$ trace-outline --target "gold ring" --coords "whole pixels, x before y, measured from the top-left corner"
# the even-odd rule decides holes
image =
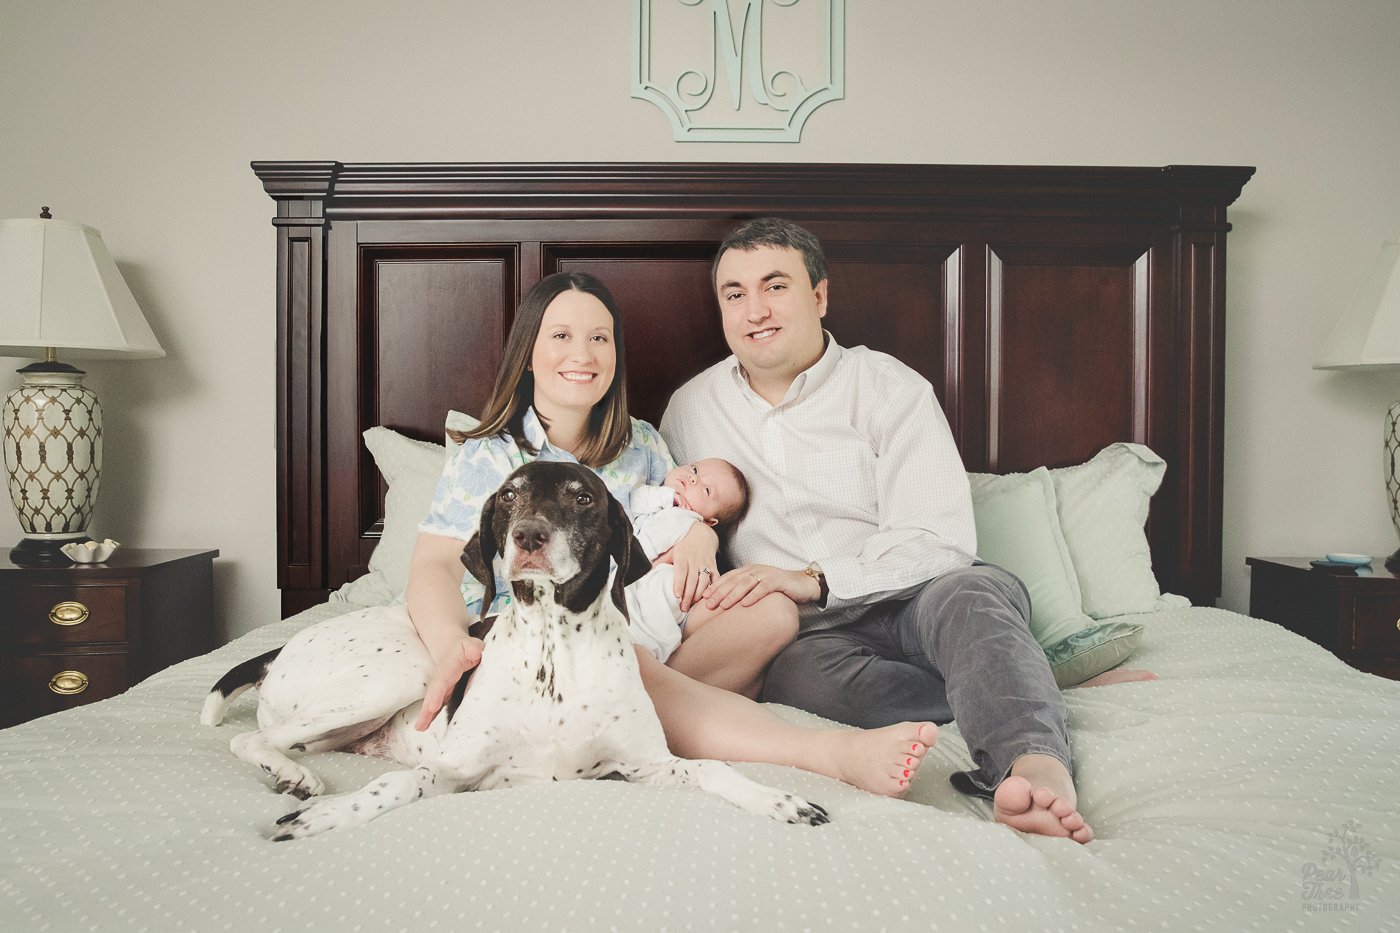
[[[751,572],[750,575],[754,577],[756,581],[761,583],[763,578],[755,572]]]

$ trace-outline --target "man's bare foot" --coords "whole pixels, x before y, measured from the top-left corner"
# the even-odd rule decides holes
[[[1087,843],[1093,839],[1093,832],[1075,809],[1077,801],[1072,779],[1063,764],[1051,756],[1033,754],[1024,756],[1013,765],[1010,775],[999,785],[994,794],[993,813],[995,820],[1021,832],[1057,837],[1067,837],[1079,843]]]
[[[927,751],[936,743],[938,730],[935,724],[906,722],[875,730],[833,730],[823,734],[828,741],[826,753],[829,767],[816,770],[872,793],[899,798],[907,793]]]
[[[1158,676],[1149,671],[1141,670],[1115,670],[1107,671],[1069,689],[1103,686],[1120,683],[1157,680]]]

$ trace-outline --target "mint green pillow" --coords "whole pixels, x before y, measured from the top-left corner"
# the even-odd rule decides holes
[[[1043,467],[1028,473],[1007,475],[969,474],[977,535],[979,559],[1002,567],[1020,578],[1029,591],[1032,605],[1031,632],[1043,648],[1054,644],[1095,623],[1083,613],[1078,580],[1059,523],[1054,485],[1048,470]]]
[[[1057,684],[1062,689],[1074,687],[1124,662],[1140,644],[1145,626],[1139,623],[1112,622],[1096,625],[1074,633],[1056,643],[1044,648]]]

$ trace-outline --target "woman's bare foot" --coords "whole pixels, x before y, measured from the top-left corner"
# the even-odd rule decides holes
[[[1024,756],[1013,765],[1010,775],[999,785],[994,794],[993,813],[995,820],[1021,832],[1057,837],[1067,837],[1079,843],[1087,843],[1093,839],[1093,832],[1075,809],[1077,801],[1072,779],[1063,764],[1051,756],[1033,754]]]
[[[1158,676],[1149,671],[1141,670],[1118,670],[1114,669],[1103,673],[1070,689],[1102,686],[1120,683],[1157,680]]]
[[[906,722],[875,730],[833,730],[822,733],[826,766],[812,769],[875,794],[901,798],[909,789],[926,753],[937,741],[937,727],[931,723],[914,723]]]

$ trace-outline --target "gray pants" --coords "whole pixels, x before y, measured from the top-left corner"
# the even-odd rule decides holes
[[[952,782],[963,792],[992,792],[1018,758],[1029,753],[1049,754],[1071,768],[1065,704],[1042,650],[1029,631],[1030,599],[1022,582],[997,565],[979,564],[935,578],[910,600],[877,604],[854,623],[802,635],[777,656],[767,675],[761,699],[804,709],[833,720],[865,728],[876,728],[904,721],[958,722],[977,769]]]

